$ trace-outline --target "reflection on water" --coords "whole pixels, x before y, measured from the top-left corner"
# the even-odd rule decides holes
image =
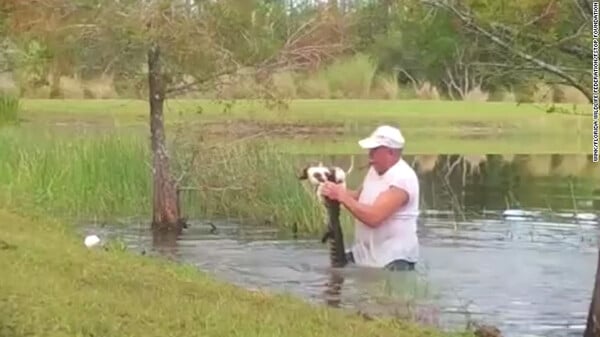
[[[406,155],[405,160],[414,167],[419,176],[421,184],[421,209],[454,210],[458,213],[473,212],[478,213],[488,210],[501,210],[520,207],[559,210],[595,209],[600,211],[600,171],[589,155],[565,154],[550,154],[532,155],[526,154],[496,155],[470,154],[464,155],[451,154],[447,155]],[[366,169],[367,159],[363,156],[356,159],[357,167],[362,167],[356,174],[352,174],[350,180],[353,186],[360,182]],[[327,163],[336,163],[346,168],[349,164],[349,158],[345,156],[326,156]],[[322,158],[312,156],[301,160]]]
[[[413,156],[405,159],[416,168],[421,179],[423,212],[419,224],[422,257],[416,272],[387,272],[353,266],[333,271],[329,269],[326,247],[317,239],[295,240],[269,227],[247,227],[230,222],[214,223],[218,231],[212,231],[208,223],[196,221],[179,237],[162,238],[152,237],[144,224],[106,234],[121,237],[134,250],[170,256],[176,260],[190,263],[223,279],[248,288],[267,288],[273,291],[290,293],[308,300],[363,313],[366,317],[382,314],[390,314],[449,329],[463,329],[471,320],[497,325],[505,336],[580,336],[584,328],[595,273],[599,212],[599,176],[587,156],[488,156]],[[332,158],[333,162],[345,164],[348,158]],[[361,180],[359,175],[353,175],[354,182]]]

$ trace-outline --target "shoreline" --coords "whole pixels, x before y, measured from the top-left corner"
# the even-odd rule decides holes
[[[126,250],[114,249],[87,249],[73,231],[56,220],[31,220],[3,208],[0,212],[4,258],[0,260],[0,266],[6,273],[0,293],[1,297],[10,299],[0,310],[5,311],[3,324],[11,328],[16,336],[28,334],[45,335],[52,333],[118,334],[152,336],[199,334],[203,336],[243,335],[248,336],[280,335],[291,336],[363,336],[368,335],[393,336],[472,336],[471,332],[446,332],[412,323],[389,319],[366,320],[362,317],[336,309],[312,305],[292,296],[251,291],[219,281],[195,268],[155,258],[140,256]]]

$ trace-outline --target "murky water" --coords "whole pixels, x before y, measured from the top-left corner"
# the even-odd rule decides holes
[[[363,312],[368,315],[387,314],[405,317],[446,329],[463,329],[471,320],[498,326],[505,336],[580,336],[583,332],[593,284],[598,246],[598,203],[593,201],[599,182],[585,160],[566,168],[564,159],[541,158],[515,159],[510,164],[489,155],[486,160],[491,163],[481,172],[463,164],[463,170],[451,171],[452,157],[437,157],[437,162],[424,171],[426,161],[410,160],[418,165],[422,188],[422,213],[419,229],[421,244],[421,259],[416,272],[388,272],[352,266],[338,271],[329,270],[326,247],[317,239],[296,240],[271,228],[246,227],[232,222],[214,222],[216,232],[206,222],[196,221],[178,238],[152,237],[145,223],[118,230],[86,226],[86,232],[95,231],[110,237],[121,237],[132,250],[154,254],[166,254],[179,261],[190,263],[223,279],[247,288],[262,288],[277,292],[286,292],[310,301]]]

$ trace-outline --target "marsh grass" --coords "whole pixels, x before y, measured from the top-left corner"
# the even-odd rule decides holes
[[[286,229],[297,228],[300,233],[317,233],[324,229],[324,214],[312,191],[305,182],[299,181],[297,177],[303,164],[295,156],[279,152],[273,142],[266,140],[261,141],[256,140],[212,146],[199,146],[194,142],[178,148],[179,162],[192,163],[186,172],[183,185],[190,187],[182,199],[184,210],[194,217],[224,217],[241,218],[250,223],[271,223]],[[349,215],[344,213],[342,221],[347,233],[351,224]],[[183,160],[180,153],[189,155]]]
[[[8,124],[15,124],[18,120],[18,114],[20,107],[20,103],[18,97],[0,92],[0,126]]]
[[[101,219],[110,223],[122,217],[150,217],[152,193],[149,144],[144,136],[132,134],[114,133],[91,136],[60,136],[13,129],[0,133],[0,204],[13,208],[33,209],[46,214],[72,219]],[[299,168],[293,156],[279,152],[269,141],[248,141],[206,144],[192,141],[184,142],[173,141],[169,143],[174,177],[180,178],[182,214],[189,218],[236,218],[248,223],[268,223],[289,229],[296,228],[301,233],[316,233],[324,229],[323,213],[310,192],[297,178]],[[344,214],[344,226],[351,225],[348,214]]]
[[[77,217],[100,216],[109,218],[133,214],[147,214],[149,208],[150,192],[150,171],[147,165],[149,153],[145,139],[123,135],[103,135],[92,137],[59,136],[40,133],[26,132],[16,129],[0,133],[0,194],[5,205],[13,207],[30,208],[58,216]]]
[[[86,249],[78,237],[60,223],[47,218],[38,223],[0,210],[0,225],[2,285],[0,289],[0,334],[13,337],[34,336],[232,336],[372,336],[473,336],[468,332],[449,333],[396,319],[381,319],[367,321],[359,316],[321,306],[314,306],[286,294],[269,294],[259,291],[248,291],[232,285],[222,283],[192,266],[174,264],[160,259],[135,255],[123,250]]]

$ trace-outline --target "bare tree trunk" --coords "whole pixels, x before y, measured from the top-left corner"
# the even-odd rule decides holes
[[[595,280],[593,290],[591,302],[589,309],[586,328],[584,332],[584,337],[600,337],[600,327],[599,323],[600,315],[600,249],[599,249]]]
[[[151,145],[153,156],[153,214],[152,227],[164,229],[166,228],[173,229],[180,231],[182,228],[182,223],[179,212],[179,202],[175,184],[171,176],[169,166],[169,159],[166,148],[163,115],[163,104],[165,95],[165,91],[161,66],[160,61],[160,48],[157,43],[153,43],[148,52],[149,90],[150,117],[151,135]]]
[[[63,95],[60,84],[61,73],[58,64],[58,62],[55,57],[52,62],[51,67],[50,73],[52,77],[51,79],[50,86],[50,92],[49,97],[53,99],[56,98],[61,98],[64,96]]]

